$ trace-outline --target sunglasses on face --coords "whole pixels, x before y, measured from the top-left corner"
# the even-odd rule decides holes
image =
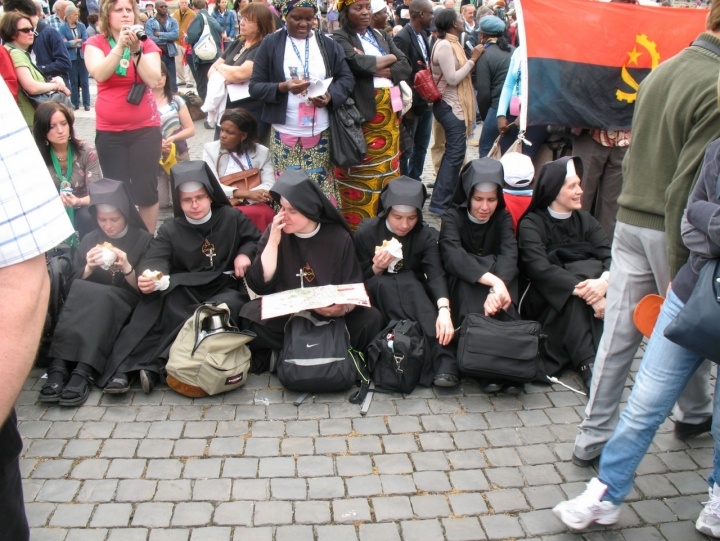
[[[18,28],[17,31],[22,33],[29,34],[33,33],[35,30],[35,28],[33,27],[26,27],[24,28]]]

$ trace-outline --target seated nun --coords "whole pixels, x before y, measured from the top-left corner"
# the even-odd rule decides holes
[[[187,161],[172,168],[174,218],[164,221],[138,268],[138,287],[143,296],[130,322],[119,336],[99,385],[104,386],[106,393],[126,393],[133,377],[139,375],[143,390],[147,393],[158,383],[168,357],[170,347],[184,323],[203,302],[228,303],[232,314],[236,314],[249,298],[241,280],[254,257],[260,233],[244,214],[234,210],[208,166],[203,161]]]
[[[515,238],[511,213],[506,209],[503,192],[503,165],[498,161],[487,157],[470,161],[461,172],[461,183],[456,192],[454,203],[442,217],[439,245],[447,275],[453,319],[459,327],[469,313],[478,313],[491,317],[505,310],[518,317],[514,305],[517,299],[517,243]],[[480,387],[487,393],[502,391],[508,394],[520,394],[523,386],[517,383],[487,380]]]
[[[594,359],[602,333],[611,258],[610,242],[601,224],[587,212],[581,210],[582,190],[581,186],[582,162],[578,157],[564,157],[543,165],[540,169],[531,204],[519,224],[518,245],[521,273],[530,283],[520,305],[522,318],[538,320],[543,326],[545,351],[545,372],[552,377],[570,364],[579,374],[589,392]]]
[[[388,184],[381,193],[377,217],[364,220],[354,237],[357,254],[372,304],[380,310],[386,321],[406,319],[418,322],[426,338],[432,363],[424,367],[419,384],[449,387],[459,384],[459,372],[454,350],[450,345],[454,335],[447,282],[438,247],[436,230],[422,223],[422,209],[426,196],[426,191],[422,183],[402,175]],[[402,245],[402,258],[399,262],[388,250],[376,251],[376,247],[394,238]]]
[[[52,360],[47,372],[48,380],[41,388],[39,400],[44,403],[58,403],[62,406],[79,406],[87,400],[95,377],[103,373],[112,346],[140,298],[135,269],[148,248],[152,237],[146,229],[122,182],[103,178],[88,185],[89,201],[88,213],[99,227],[85,234],[75,254],[69,292],[58,321],[48,355]]]
[[[288,170],[281,174],[270,193],[281,209],[263,234],[254,260],[247,273],[246,280],[249,288],[262,295],[280,292],[301,287],[300,273],[305,287],[362,283],[363,279],[347,223],[315,182],[303,170]],[[258,335],[249,345],[253,355],[252,371],[259,372],[269,369],[271,352],[282,349],[285,324],[290,316],[261,320],[260,299],[256,299],[244,306],[239,314],[243,317],[243,327]],[[315,309],[315,313],[324,317],[344,317],[352,347],[364,353],[372,339],[383,329],[382,317],[376,309],[348,304],[335,304]]]

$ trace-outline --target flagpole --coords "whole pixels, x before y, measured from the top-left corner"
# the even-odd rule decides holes
[[[518,137],[525,145],[532,146],[532,143],[524,137],[527,126],[528,102],[529,91],[528,88],[528,63],[526,27],[524,13],[522,4],[522,0],[515,0],[516,12],[518,23],[518,30],[520,38],[520,46],[515,54],[520,54],[521,72],[520,82],[521,86],[520,107],[520,124]]]

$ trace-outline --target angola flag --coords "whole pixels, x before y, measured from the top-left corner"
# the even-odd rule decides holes
[[[517,0],[521,42],[527,46],[527,83],[522,93],[527,114],[527,125],[549,124],[588,128],[625,129],[630,128],[638,85],[654,68],[686,47],[705,29],[706,9],[681,9],[665,7],[648,7],[634,4],[593,2],[588,0],[565,0],[558,2],[543,0]]]

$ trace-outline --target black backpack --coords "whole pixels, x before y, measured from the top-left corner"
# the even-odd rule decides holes
[[[410,320],[390,321],[390,323],[371,343],[368,348],[368,367],[371,373],[374,384],[384,390],[411,393],[417,385],[419,381],[426,362],[426,347],[423,333],[418,323]]]
[[[48,308],[42,333],[40,346],[36,362],[38,366],[46,366],[49,362],[46,358],[46,354],[49,348],[59,316],[69,291],[70,279],[73,271],[72,266],[72,254],[56,248],[46,253],[46,263],[49,276],[50,290]]]
[[[331,392],[347,390],[355,384],[358,377],[358,370],[351,350],[349,333],[345,324],[344,318],[323,318],[309,311],[302,311],[292,315],[285,326],[284,344],[278,359],[277,376],[284,387],[290,390],[301,392]]]

